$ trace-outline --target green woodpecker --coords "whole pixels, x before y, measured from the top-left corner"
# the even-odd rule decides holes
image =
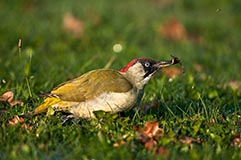
[[[180,62],[178,58],[173,57],[171,61],[162,61],[158,62],[148,58],[138,58],[131,61],[123,68],[118,71],[110,69],[99,69],[90,71],[72,80],[66,82],[60,85],[47,94],[45,99],[43,103],[34,109],[33,114],[37,114],[46,111],[50,106],[56,111],[69,112],[75,116],[83,118],[94,118],[95,116],[93,112],[101,110],[107,112],[115,113],[123,111],[129,109],[135,105],[139,103],[142,97],[145,86],[153,75],[160,69]]]

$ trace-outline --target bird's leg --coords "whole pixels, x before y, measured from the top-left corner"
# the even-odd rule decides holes
[[[61,117],[62,125],[66,123],[69,119],[71,119],[80,118],[75,116],[76,115],[70,114],[69,115],[65,115]]]

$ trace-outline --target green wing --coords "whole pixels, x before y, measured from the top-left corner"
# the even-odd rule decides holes
[[[124,78],[118,71],[112,70],[98,69],[100,70],[95,70],[88,72],[77,78],[66,82],[62,84],[56,88],[52,91],[51,90],[51,94],[56,95],[62,100],[68,101],[72,101],[81,102],[95,97],[103,93],[103,89],[107,92],[125,92],[129,91],[132,87],[131,83]]]

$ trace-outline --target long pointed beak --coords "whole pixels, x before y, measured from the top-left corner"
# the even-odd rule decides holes
[[[180,59],[174,56],[171,57],[173,58],[169,61],[162,61],[158,62],[153,66],[155,66],[160,69],[163,68],[176,64],[180,63]]]

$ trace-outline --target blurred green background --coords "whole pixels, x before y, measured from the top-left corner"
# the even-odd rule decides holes
[[[212,1],[202,1],[198,2],[189,0],[158,0],[104,1],[54,1],[14,0],[12,1],[0,1],[0,8],[1,23],[0,28],[0,37],[1,41],[0,45],[0,68],[1,78],[8,80],[16,80],[20,76],[24,58],[20,61],[18,58],[19,53],[17,48],[18,39],[22,39],[22,54],[31,54],[32,58],[31,70],[29,74],[35,76],[38,82],[42,80],[47,81],[53,74],[57,73],[61,77],[69,77],[85,71],[96,68],[102,68],[114,54],[113,49],[113,44],[120,44],[124,47],[121,53],[116,54],[117,58],[110,68],[118,69],[126,64],[130,60],[137,57],[148,57],[161,60],[169,58],[170,53],[181,58],[187,72],[192,72],[193,64],[201,64],[207,74],[213,77],[219,82],[240,79],[241,75],[239,73],[241,56],[240,51],[241,37],[240,33],[241,19],[239,15],[239,11],[241,4],[238,0],[234,1],[221,0],[216,2]],[[186,32],[190,38],[187,40],[173,40],[167,39],[160,33],[160,29],[171,18],[175,19],[184,26]],[[64,17],[69,13],[82,23],[82,34],[77,38],[74,33],[66,31],[63,23]]]

